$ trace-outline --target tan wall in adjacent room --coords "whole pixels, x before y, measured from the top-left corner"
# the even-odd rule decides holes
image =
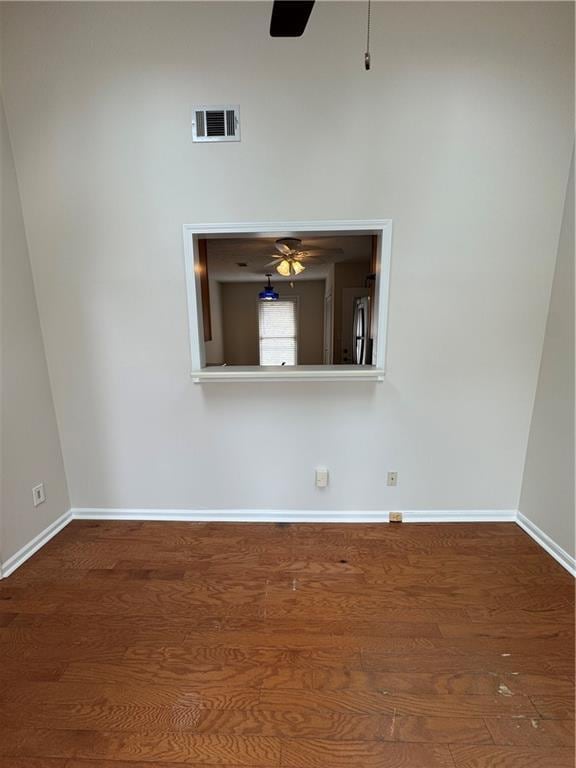
[[[224,359],[227,365],[259,365],[258,294],[262,287],[259,283],[245,283],[221,283],[224,354]],[[298,301],[298,364],[305,365],[321,364],[323,355],[324,294],[325,280],[303,281],[295,280],[293,289],[286,283],[277,283],[275,287],[282,297],[296,297]]]

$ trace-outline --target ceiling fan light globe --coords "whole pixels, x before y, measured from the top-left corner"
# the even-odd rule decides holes
[[[286,277],[290,275],[291,271],[290,262],[284,259],[276,267],[276,271],[281,275]]]
[[[306,268],[302,263],[296,260],[295,259],[292,263],[292,270],[294,275],[297,275],[304,271]]]

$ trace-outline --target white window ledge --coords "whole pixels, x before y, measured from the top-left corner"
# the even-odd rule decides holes
[[[384,381],[384,370],[368,365],[364,366],[348,365],[302,366],[211,366],[191,373],[194,383],[258,381]]]

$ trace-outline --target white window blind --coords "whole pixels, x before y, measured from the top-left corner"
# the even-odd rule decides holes
[[[259,301],[259,339],[260,365],[297,365],[297,335],[296,304],[295,300],[280,299],[275,301]]]

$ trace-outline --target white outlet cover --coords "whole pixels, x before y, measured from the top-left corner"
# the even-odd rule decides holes
[[[39,484],[32,489],[33,497],[33,502],[35,507],[45,502],[46,498],[43,482]]]
[[[328,483],[328,469],[320,467],[316,469],[315,475],[316,483],[316,487],[323,488],[327,487]]]

